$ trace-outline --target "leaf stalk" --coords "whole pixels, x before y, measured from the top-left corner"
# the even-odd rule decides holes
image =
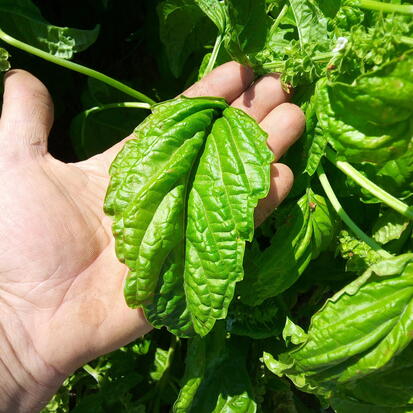
[[[413,209],[406,204],[387,192],[367,178],[350,164],[346,162],[337,160],[337,155],[331,148],[327,148],[326,154],[327,159],[347,176],[354,180],[359,185],[373,195],[383,203],[409,219],[413,221]]]
[[[346,212],[337,198],[333,190],[321,164],[320,164],[317,170],[318,176],[321,184],[330,202],[337,214],[340,218],[358,238],[364,242],[385,259],[393,257],[392,255],[383,249],[382,249],[380,245],[366,234],[352,219]]]
[[[97,71],[65,59],[58,57],[32,46],[18,40],[9,35],[0,29],[0,39],[6,43],[14,47],[36,56],[50,62],[85,75],[96,79],[142,102],[152,105],[156,104],[156,102],[142,93],[106,75]]]
[[[384,3],[379,1],[373,0],[359,0],[354,4],[361,8],[375,11],[379,11],[387,13],[393,13],[393,12],[405,14],[413,14],[413,5],[408,5],[402,4],[404,5],[389,3]]]
[[[221,46],[223,42],[223,35],[219,34],[216,39],[213,50],[206,69],[205,68],[204,76],[205,76],[211,72],[214,68]]]

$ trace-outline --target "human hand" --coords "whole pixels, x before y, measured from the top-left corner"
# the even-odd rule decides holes
[[[121,147],[121,143],[102,154],[76,164],[64,164],[47,153],[47,139],[53,120],[53,110],[50,97],[44,86],[30,74],[20,71],[12,71],[6,75],[3,110],[0,122],[0,185],[2,189],[0,224],[0,411],[37,411],[51,397],[66,376],[86,362],[128,343],[149,331],[150,327],[140,310],[132,310],[125,305],[122,285],[128,269],[117,260],[114,250],[114,240],[111,233],[111,220],[103,214],[103,202],[109,178],[108,173],[109,165]],[[304,116],[298,107],[287,103],[288,96],[282,89],[277,76],[266,76],[252,85],[253,74],[250,70],[235,63],[229,63],[220,67],[185,92],[186,96],[220,96],[255,117],[269,134],[268,143],[278,160],[304,129]],[[285,198],[291,187],[293,179],[291,171],[285,165],[273,164],[271,190],[267,199],[260,202],[256,212],[257,225]]]

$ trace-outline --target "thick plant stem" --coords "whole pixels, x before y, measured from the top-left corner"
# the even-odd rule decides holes
[[[128,108],[145,109],[150,110],[152,106],[148,103],[136,102],[123,102],[119,103],[114,103],[93,107],[84,111],[83,113],[87,116],[92,113],[98,112],[111,109],[118,108]]]
[[[220,51],[223,40],[223,35],[219,34],[216,39],[216,41],[210,58],[206,69],[203,76],[205,76],[211,72],[214,68],[219,52]]]
[[[384,3],[379,1],[373,0],[359,0],[354,4],[357,6],[364,9],[379,11],[392,13],[393,12],[405,14],[413,14],[413,5],[402,5],[390,3]]]
[[[289,7],[289,5],[284,5],[284,6],[275,20],[271,28],[271,31],[269,35],[271,37],[275,33],[279,26],[282,20],[288,11]]]
[[[331,186],[322,166],[320,164],[317,171],[320,182],[329,200],[337,214],[340,218],[358,238],[364,242],[384,258],[390,258],[393,256],[391,254],[381,248],[381,246],[377,243],[364,232],[351,218],[346,212],[343,208],[336,196]]]
[[[66,68],[80,73],[96,79],[142,102],[152,105],[156,104],[156,102],[142,93],[112,78],[97,71],[78,64],[65,59],[54,56],[44,51],[20,41],[10,36],[0,29],[0,39],[12,46],[31,54],[53,63]]]
[[[401,36],[400,38],[400,42],[405,44],[408,45],[413,46],[413,38],[405,36]]]
[[[413,209],[403,202],[393,196],[371,181],[367,178],[351,165],[349,163],[337,160],[337,157],[334,151],[328,148],[326,152],[327,159],[345,174],[352,179],[359,185],[373,195],[383,203],[413,221]]]

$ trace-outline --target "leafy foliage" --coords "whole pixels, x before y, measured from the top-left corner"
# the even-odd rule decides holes
[[[31,0],[0,0],[0,26],[2,30],[22,41],[46,51],[54,55],[68,59],[72,58],[75,53],[85,50],[95,42],[99,33],[99,26],[97,25],[94,29],[86,30],[55,26],[47,22],[42,16],[39,9],[33,4]]]
[[[76,160],[68,139],[69,128],[77,157],[83,159],[102,151],[132,132],[140,124],[111,167],[112,178],[105,207],[114,220],[117,254],[131,269],[125,290],[128,304],[143,307],[147,317],[159,330],[118,351],[95,360],[68,378],[44,412],[234,412],[318,412],[326,408],[340,413],[367,412],[413,413],[412,362],[412,227],[413,165],[412,68],[413,28],[411,0],[148,0],[136,1],[90,0],[77,3],[18,0],[0,0],[0,37],[4,42],[0,51],[0,70],[20,66],[36,72],[48,85],[55,97],[57,123],[50,149],[62,159]],[[254,231],[253,208],[268,190],[268,164],[272,159],[264,144],[265,136],[253,120],[216,98],[168,100],[221,63],[233,59],[253,67],[257,75],[280,71],[284,89],[295,88],[294,100],[307,114],[307,129],[303,138],[283,159],[295,172],[296,184],[288,200],[262,226]],[[47,59],[71,69],[69,58],[126,81],[123,86],[97,73],[88,81],[78,75],[27,57],[13,46],[45,58],[35,50],[22,46],[22,42],[63,60]],[[137,88],[161,102],[147,119],[143,107]],[[65,145],[63,152],[54,141]],[[4,32],[21,42],[11,41]]]
[[[189,337],[196,333],[204,336],[211,330],[216,320],[225,318],[228,306],[234,294],[235,284],[243,279],[242,260],[246,241],[252,241],[254,227],[253,212],[259,199],[264,198],[269,190],[269,164],[274,158],[265,143],[266,135],[253,120],[239,110],[228,107],[223,100],[202,98],[190,99],[183,97],[156,106],[152,114],[134,131],[137,139],[128,141],[111,167],[111,181],[105,204],[106,213],[115,217],[114,230],[118,258],[131,269],[125,288],[126,300],[131,307],[142,306],[148,318],[155,327],[167,326],[170,331],[182,337]]]

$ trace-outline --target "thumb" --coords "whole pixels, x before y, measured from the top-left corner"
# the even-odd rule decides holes
[[[46,88],[39,80],[29,73],[21,70],[12,70],[5,75],[4,91],[2,112],[0,120],[0,153],[3,158],[4,156],[15,159],[40,156],[47,154],[47,140],[53,121],[53,104],[49,93]]]

